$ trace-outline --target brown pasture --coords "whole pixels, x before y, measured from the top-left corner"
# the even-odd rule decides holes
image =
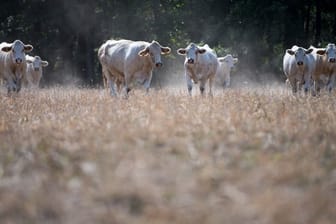
[[[0,223],[8,224],[33,223],[55,223],[84,224],[89,223],[166,224],[225,223],[246,224],[283,224],[287,223],[304,224],[334,224],[336,219],[336,94],[322,93],[320,97],[294,96],[282,87],[240,88],[216,92],[212,98],[199,96],[199,92],[195,90],[192,98],[188,97],[186,89],[151,90],[148,96],[141,90],[132,91],[128,99],[111,98],[105,90],[78,88],[58,88],[24,91],[16,96],[7,97],[5,90],[0,93]]]

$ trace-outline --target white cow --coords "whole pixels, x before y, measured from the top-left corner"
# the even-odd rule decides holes
[[[223,57],[219,57],[218,60],[219,64],[216,75],[217,78],[223,86],[223,87],[228,88],[230,85],[230,75],[231,71],[234,66],[238,61],[238,58],[234,58],[231,54],[229,54]]]
[[[287,49],[283,59],[283,70],[286,76],[287,77],[292,88],[293,93],[297,93],[297,85],[304,84],[304,91],[307,92],[309,91],[311,84],[311,76],[315,66],[314,59],[311,53],[312,49],[307,50],[301,47],[295,46],[294,45],[291,49]]]
[[[107,75],[108,73],[105,75],[107,68],[108,65],[106,61],[105,50],[106,46],[108,45],[109,41],[106,41],[106,42],[102,44],[98,50],[98,58],[100,63],[102,67],[102,72],[103,86],[104,88],[108,88],[107,83]]]
[[[333,44],[329,43],[326,48],[316,48],[312,46],[309,48],[313,50],[312,56],[313,55],[315,62],[315,69],[312,76],[314,83],[314,90],[319,92],[320,91],[321,83],[323,86],[323,83],[327,85],[327,90],[331,91],[335,84],[336,72],[336,48],[335,44]]]
[[[8,43],[4,42],[0,44],[0,77],[5,80],[6,80],[8,93],[12,92],[19,92],[21,88],[21,84],[22,80],[26,73],[26,69],[27,65],[25,57],[25,53],[29,52],[33,50],[33,46],[28,44],[28,45],[23,44],[23,42],[19,40],[16,40],[12,43]]]
[[[42,77],[42,68],[48,66],[48,62],[43,60],[38,56],[35,56],[33,57],[29,55],[26,55],[27,66],[26,75],[23,80],[23,84],[26,86],[37,88],[39,87],[39,84]]]
[[[123,85],[126,97],[130,89],[130,84],[134,79],[143,84],[148,93],[152,77],[152,74],[154,67],[162,67],[161,54],[169,54],[171,50],[170,48],[161,46],[157,41],[153,41],[150,43],[142,41],[120,40],[109,40],[100,47],[98,53],[98,57],[102,67],[102,72],[105,77],[110,88],[110,94],[116,97],[115,84],[119,90],[121,85]]]
[[[207,45],[200,47],[193,43],[191,43],[185,48],[181,48],[177,50],[177,53],[181,55],[185,55],[185,60],[184,64],[185,70],[185,74],[189,95],[191,95],[193,85],[193,81],[196,85],[200,81],[200,91],[203,96],[206,82],[209,80],[209,94],[212,95],[212,87],[213,83],[217,70],[218,66],[218,62],[217,57],[214,51]]]

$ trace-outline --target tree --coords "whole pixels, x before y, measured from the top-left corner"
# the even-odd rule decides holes
[[[4,0],[0,9],[0,39],[8,42],[18,39],[34,45],[34,53],[50,61],[45,73],[44,84],[51,83],[62,83],[67,77],[81,79],[83,84],[94,85],[101,82],[100,69],[96,54],[99,46],[106,40],[112,38],[121,38],[150,41],[154,39],[174,49],[171,56],[165,59],[168,65],[159,72],[169,77],[170,67],[176,67],[175,50],[180,47],[185,47],[189,42],[206,43],[215,48],[220,56],[227,53],[232,53],[240,58],[239,69],[248,71],[256,77],[264,73],[281,73],[281,59],[285,49],[295,44],[308,48],[311,44],[322,46],[328,42],[333,42],[336,35],[336,5],[333,0],[307,0],[304,5],[300,0],[206,0],[202,1],[188,0],[146,0],[142,1],[128,0],[123,1],[113,0],[64,0],[56,1],[34,0],[30,1],[22,0]]]

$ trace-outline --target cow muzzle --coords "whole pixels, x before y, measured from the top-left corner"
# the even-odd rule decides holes
[[[302,66],[304,64],[302,63],[304,62],[301,61],[297,62],[298,67],[299,66]]]
[[[21,58],[17,58],[16,60],[15,58],[15,62],[18,64],[21,64],[23,60]]]
[[[194,64],[194,59],[190,58],[187,60],[188,65],[189,64]]]
[[[159,62],[154,65],[158,68],[162,67],[163,63]]]
[[[336,59],[334,58],[330,58],[329,61],[331,63],[335,63],[336,61]]]

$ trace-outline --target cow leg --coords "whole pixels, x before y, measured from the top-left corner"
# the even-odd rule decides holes
[[[13,79],[12,78],[8,78],[10,79],[7,79],[7,93],[10,94],[12,92],[16,92],[16,85]]]
[[[123,79],[122,80],[119,76],[117,79],[116,77],[115,83],[117,88],[117,92],[120,94],[122,87],[123,85],[124,87],[124,81],[122,81]]]
[[[328,91],[331,92],[333,88],[335,82],[335,78],[336,74],[332,74],[330,77],[328,85]]]
[[[205,88],[206,80],[202,79],[200,82],[200,92],[202,96],[204,96],[204,92]]]
[[[129,86],[129,85],[131,82],[131,75],[125,74],[125,79],[123,91],[124,93],[124,97],[127,98],[128,98],[128,94],[131,90]]]
[[[316,94],[316,82],[313,78],[312,81],[311,87],[312,91],[311,92],[312,96],[316,96],[317,92]]]
[[[104,89],[108,88],[108,84],[106,76],[103,74],[103,81]]]
[[[104,66],[103,66],[102,70],[102,74],[103,84],[104,89],[108,88],[108,81],[106,77],[106,76],[108,72]]]
[[[211,96],[213,96],[212,90],[213,84],[213,78],[215,77],[210,77],[209,80],[209,96],[213,97]]]
[[[109,83],[110,91],[110,95],[114,97],[116,97],[117,96],[115,87],[115,83],[110,77],[107,81],[108,85]]]
[[[285,82],[286,87],[288,88],[292,87],[291,86],[289,79],[287,78]]]
[[[298,81],[297,82],[297,88],[300,93],[302,89],[302,87],[304,84],[304,80],[303,79]]]
[[[148,79],[145,80],[144,86],[146,90],[147,95],[149,92],[149,90],[152,78],[152,72],[151,72],[148,78]]]
[[[320,92],[320,82],[318,78],[315,80],[314,81],[314,86],[315,94],[319,94]]]
[[[304,92],[307,94],[310,88],[311,80],[311,75],[309,74],[305,74],[304,77]]]
[[[127,100],[128,96],[128,95],[131,90],[128,85],[128,84],[125,83],[123,88],[124,98],[126,98]]]
[[[104,86],[105,84],[105,79],[106,81],[106,87],[105,85],[106,89],[109,85],[110,89],[110,95],[114,97],[117,96],[115,86],[116,83],[115,82],[117,78],[111,73],[112,72],[106,69],[103,69],[103,76],[105,77],[104,80]]]
[[[291,85],[293,94],[295,94],[297,91],[297,81],[295,77],[292,77],[288,78]]]
[[[21,88],[21,79],[17,79],[16,82],[16,91],[17,93],[20,92]]]
[[[192,81],[190,76],[186,73],[185,75],[187,83],[188,92],[191,97],[192,92],[192,88],[193,86]]]
[[[225,79],[224,83],[224,87],[227,88],[230,86],[230,76],[227,76]]]

